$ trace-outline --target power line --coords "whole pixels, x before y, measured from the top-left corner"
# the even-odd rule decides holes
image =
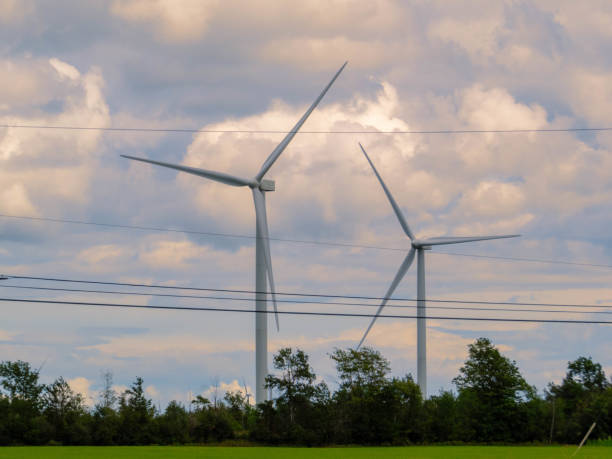
[[[492,133],[549,133],[572,132],[592,132],[611,131],[612,127],[589,128],[585,127],[580,128],[506,129],[489,130],[481,129],[450,129],[428,130],[363,130],[341,131],[322,130],[318,131],[306,130],[295,131],[291,130],[260,130],[238,129],[193,129],[171,128],[119,127],[72,126],[68,125],[60,126],[38,125],[0,124],[0,128],[40,129],[49,130],[105,131],[110,132],[143,132],[184,133],[230,133],[253,134],[286,134],[290,133],[305,134],[469,134]]]
[[[102,290],[95,290],[45,287],[23,286],[0,284],[0,287],[31,290],[52,291],[79,293],[114,294],[128,296],[147,296],[176,298],[189,299],[207,299],[229,301],[242,301],[253,302],[258,301],[254,298],[245,298],[195,295],[165,294],[145,292],[126,292]],[[428,305],[427,309],[483,311],[510,312],[556,313],[577,314],[612,314],[612,311],[587,311],[565,310],[527,309],[497,308],[466,307],[444,306],[432,306]],[[277,303],[294,304],[300,304],[342,306],[373,307],[379,307],[379,304],[363,303],[335,302],[300,300],[276,299]],[[387,304],[386,307],[391,308],[407,308],[414,309],[418,307],[417,305],[407,305]],[[516,303],[506,303],[509,304],[516,305]],[[474,304],[467,302],[463,304]],[[591,307],[586,305],[581,307]],[[558,305],[561,307],[567,305]]]
[[[142,305],[114,303],[85,302],[50,300],[40,300],[17,298],[0,298],[0,302],[16,302],[38,304],[50,304],[122,308],[153,309],[191,311],[212,311],[217,312],[256,313],[310,316],[343,317],[362,317],[373,318],[376,314],[328,312],[298,311],[258,311],[251,309],[217,308],[213,307],[190,307],[180,306]],[[407,319],[414,319],[421,318],[431,320],[487,321],[498,322],[544,323],[577,324],[612,324],[612,321],[588,320],[548,319],[497,318],[467,317],[439,316],[429,316],[421,317],[417,316],[382,314],[378,318]]]
[[[582,262],[571,262],[563,260],[557,260],[533,258],[514,257],[492,256],[473,254],[468,254],[449,252],[432,251],[431,253],[438,255],[445,255],[460,256],[474,258],[480,258],[501,260],[526,262],[539,263],[552,264],[569,265],[589,267],[593,267],[612,268],[612,265],[599,264]]]
[[[57,218],[26,216],[21,216],[5,214],[0,214],[0,218],[6,218],[57,223],[73,224],[104,227],[111,228],[177,233],[189,234],[205,236],[246,239],[256,239],[256,236],[227,233],[177,229],[148,226],[130,225]],[[612,268],[612,265],[599,264],[584,262],[573,262],[562,260],[514,257],[492,256],[472,254],[433,251],[434,254],[479,258],[535,263],[556,264],[589,267]],[[317,245],[367,249],[406,252],[407,248],[355,244],[332,241],[323,241],[280,238],[269,237],[268,240],[279,242]]]
[[[38,280],[44,281],[102,285],[151,288],[162,289],[218,292],[229,293],[254,294],[261,293],[270,293],[266,291],[258,292],[254,290],[238,289],[224,289],[205,287],[190,287],[172,286],[157,284],[131,283],[125,283],[113,281],[83,280],[60,278],[26,276],[5,274],[6,277],[15,279]],[[495,305],[528,306],[555,307],[573,307],[596,308],[611,308],[612,305],[567,304],[522,302],[485,301],[473,300],[441,299],[427,299],[426,302],[437,303],[472,304]],[[383,300],[384,297],[349,295],[291,292],[274,292],[280,296],[314,297],[321,298],[356,299],[363,300]],[[414,302],[419,301],[415,298],[393,298],[392,301],[403,301]]]
[[[5,218],[20,219],[36,221],[45,221],[57,223],[61,223],[85,225],[98,226],[112,228],[165,232],[180,233],[218,237],[249,239],[256,239],[256,236],[227,233],[190,230],[184,230],[168,228],[145,226],[118,224],[67,219],[27,216],[20,216],[4,214],[0,214],[0,218]],[[269,237],[268,240],[282,242],[332,246],[339,246],[353,248],[357,247],[361,248],[396,251],[405,251],[405,248],[396,248],[360,245],[339,242],[327,241],[320,241],[293,239],[277,238]]]

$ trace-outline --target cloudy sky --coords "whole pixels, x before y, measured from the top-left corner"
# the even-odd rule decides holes
[[[308,131],[394,131],[549,129],[612,126],[612,6],[606,1],[591,1],[588,8],[574,1],[314,1],[120,0],[100,2],[0,0],[0,125],[16,125],[225,130],[289,130],[344,61],[350,63],[303,128]],[[278,291],[381,297],[410,246],[356,142],[364,144],[418,236],[521,233],[521,239],[478,243],[436,250],[427,253],[427,292],[432,299],[612,305],[611,268],[459,256],[511,257],[612,265],[611,213],[612,183],[612,132],[436,134],[299,134],[267,175],[276,181],[276,192],[268,194],[268,216],[272,238],[339,242],[345,246],[272,241],[272,254]],[[182,133],[0,128],[0,272],[15,275],[250,290],[254,288],[254,239],[77,225],[13,218],[38,217],[254,236],[254,213],[250,192],[126,160],[118,155],[129,154],[251,177],[284,135],[256,133]],[[94,398],[104,370],[111,370],[119,388],[140,375],[157,405],[220,387],[220,391],[254,383],[254,318],[251,314],[113,309],[2,301],[0,360],[24,359],[41,368],[44,382],[62,375],[78,390]],[[567,361],[590,354],[612,374],[610,325],[529,324],[430,320],[428,330],[430,394],[449,387],[475,337],[487,336],[518,364],[528,380],[540,390],[563,377]],[[369,319],[282,316],[280,333],[270,327],[270,349],[296,345],[309,352],[316,373],[333,386],[336,382],[328,354],[336,347],[355,346]],[[5,279],[1,297],[128,303],[253,308],[249,294],[239,301],[128,296],[18,289],[6,285],[80,288],[72,284]],[[390,359],[394,375],[416,374],[416,328],[413,320],[381,319],[367,340]],[[607,314],[441,310],[431,308],[430,315],[611,320]],[[372,311],[371,307],[280,305],[283,310]],[[415,298],[416,280],[413,268],[397,290],[396,297]],[[388,309],[389,313],[413,313],[411,309]],[[137,294],[148,289],[122,289]]]

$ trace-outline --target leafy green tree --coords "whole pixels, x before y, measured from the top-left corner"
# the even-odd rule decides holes
[[[399,401],[403,396],[402,392],[408,389],[401,385],[399,380],[392,381],[387,378],[390,368],[389,362],[377,351],[367,346],[360,349],[336,349],[330,356],[335,363],[340,383],[340,387],[334,395],[334,438],[341,443],[372,444],[391,443],[396,441],[399,423],[395,425],[394,418],[399,412]]]
[[[83,398],[81,394],[74,393],[68,383],[61,376],[51,384],[46,386],[42,396],[43,404],[43,412],[54,430],[53,439],[64,444],[86,444],[90,442],[88,427],[87,428],[88,416],[85,407]]]
[[[457,418],[457,403],[455,395],[450,391],[444,391],[437,395],[432,396],[423,402],[423,415],[422,420],[423,436],[423,440],[429,443],[454,441],[458,439],[455,434]]]
[[[193,414],[192,439],[197,442],[221,441],[235,437],[235,433],[240,429],[240,423],[232,415],[229,408],[222,403],[212,403],[205,397],[199,395],[191,403],[197,408]]]
[[[211,403],[209,399],[201,395],[197,395],[195,399],[190,402],[196,407],[196,411],[197,410],[205,409],[211,406]]]
[[[156,422],[158,426],[158,433],[160,442],[164,444],[182,444],[190,441],[189,430],[189,416],[183,405],[173,400],[167,406],[163,414],[156,418]]]
[[[363,346],[359,350],[350,348],[346,350],[336,349],[330,356],[335,363],[338,374],[343,388],[365,387],[374,387],[383,383],[390,370],[390,363],[379,352],[369,347]]]
[[[39,371],[32,369],[29,363],[20,360],[15,362],[9,361],[4,361],[0,363],[0,409],[0,440],[5,444],[45,444],[51,437],[51,429],[48,423],[41,413],[41,394],[45,386],[39,383]]]
[[[267,387],[274,389],[278,396],[276,400],[277,415],[280,416],[282,429],[281,438],[285,441],[293,443],[310,444],[319,444],[320,431],[318,423],[320,417],[317,408],[328,392],[327,386],[323,383],[315,384],[316,376],[309,363],[308,355],[299,349],[283,348],[274,357],[273,362],[275,369],[279,371],[279,375],[267,375],[266,380]]]
[[[378,442],[398,444],[421,442],[423,437],[422,406],[422,398],[420,390],[410,374],[402,378],[393,378],[384,382],[381,386],[380,392],[376,393],[372,408],[378,420]]]
[[[241,427],[233,418],[225,407],[221,405],[217,407],[212,406],[201,408],[194,412],[195,423],[192,436],[196,442],[207,442],[214,441],[218,442],[229,439],[234,438],[235,432]]]
[[[265,401],[256,405],[256,410],[255,421],[250,430],[249,436],[252,441],[268,444],[277,444],[281,442],[283,438],[282,437],[286,429],[272,401]]]
[[[520,412],[519,407],[522,401],[535,397],[535,388],[529,386],[521,374],[515,362],[502,355],[487,338],[480,338],[468,346],[469,356],[459,374],[453,381],[459,391],[458,406],[463,429],[461,437],[474,441],[510,441],[514,439],[513,435],[517,430],[517,423],[524,423],[526,419],[519,419]]]
[[[308,362],[308,357],[302,350],[298,349],[294,352],[289,348],[285,348],[278,351],[273,360],[274,369],[281,371],[281,376],[268,375],[266,378],[266,387],[274,389],[280,393],[276,402],[287,406],[289,413],[289,423],[294,424],[297,406],[309,403],[314,395],[316,389],[313,384],[316,377]]]
[[[149,444],[154,437],[152,429],[152,421],[155,415],[155,410],[150,399],[145,396],[143,385],[143,378],[137,377],[131,387],[122,394],[119,404],[120,432],[119,438],[121,443],[125,444],[136,445]]]
[[[117,404],[118,398],[117,394],[113,388],[113,377],[112,372],[107,371],[102,374],[103,382],[103,388],[100,392],[99,399],[94,408],[92,418],[92,440],[95,445],[115,445],[119,440],[119,432],[120,422],[118,414],[114,409]]]
[[[91,435],[93,444],[98,445],[117,445],[120,441],[120,434],[121,420],[117,411],[110,407],[99,405],[95,405],[92,417],[92,431]]]
[[[591,357],[580,357],[576,360],[568,363],[568,371],[565,379],[574,383],[581,384],[586,390],[593,391],[603,391],[611,385],[607,380],[605,373],[602,368],[601,364],[594,362]]]
[[[45,386],[39,383],[39,371],[32,369],[29,363],[19,360],[15,362],[9,361],[3,361],[0,365],[0,371],[1,385],[4,390],[6,395],[12,400],[17,398],[28,401],[37,405],[40,401],[39,397]]]
[[[555,433],[555,439],[567,442],[575,442],[579,441],[591,424],[597,421],[597,425],[590,438],[605,438],[609,436],[612,423],[612,414],[607,408],[610,391],[612,387],[607,380],[601,365],[593,361],[591,357],[580,357],[574,361],[568,362],[568,369],[565,377],[560,385],[549,384],[547,397],[557,405],[557,419]]]
[[[237,423],[239,423],[244,431],[246,431],[249,425],[249,421],[254,415],[254,409],[249,405],[247,396],[240,391],[227,391],[224,396],[224,402],[226,405],[229,413]]]
[[[103,388],[99,395],[99,400],[97,405],[104,408],[109,408],[113,409],[117,403],[119,399],[116,392],[113,388],[113,375],[111,371],[108,370],[102,373],[103,383]]]

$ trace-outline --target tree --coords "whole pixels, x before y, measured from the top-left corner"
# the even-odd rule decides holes
[[[526,421],[519,418],[519,404],[524,400],[535,397],[535,388],[529,386],[521,374],[515,362],[502,355],[487,338],[480,338],[468,346],[469,356],[457,377],[453,379],[459,393],[458,408],[462,419],[463,429],[461,436],[467,439],[479,441],[510,441],[517,430],[517,423]]]
[[[556,404],[559,412],[555,437],[561,441],[574,442],[579,441],[594,420],[598,423],[590,438],[609,437],[609,425],[612,425],[612,413],[605,408],[609,405],[611,387],[600,364],[593,361],[591,357],[580,357],[574,361],[568,362],[568,369],[565,377],[560,385],[549,384],[547,397]]]
[[[576,384],[582,386],[587,391],[604,391],[610,384],[607,382],[605,373],[602,368],[601,364],[593,362],[591,357],[580,357],[572,362],[568,362],[568,371],[565,378],[564,383],[569,384]]]
[[[156,418],[158,426],[160,442],[166,444],[180,444],[189,442],[189,416],[183,405],[173,400],[168,405],[164,413]]]
[[[375,386],[383,383],[387,375],[390,371],[389,361],[382,356],[379,352],[369,347],[363,346],[359,350],[350,348],[346,350],[336,348],[330,357],[335,363],[342,387],[346,388],[358,386],[360,387]]]
[[[247,430],[249,415],[251,414],[252,408],[247,401],[247,396],[238,390],[236,391],[227,391],[224,396],[224,401],[227,407],[229,414],[241,425],[243,429]]]
[[[455,440],[455,433],[457,414],[457,403],[455,395],[450,391],[442,391],[439,395],[435,395],[424,401],[423,406],[423,418],[424,440],[429,443],[442,442],[447,442]]]
[[[20,360],[15,362],[9,361],[0,362],[0,386],[3,390],[0,393],[0,432],[6,444],[45,444],[50,438],[50,427],[40,411],[41,403],[41,394],[44,389],[44,385],[39,383],[39,371],[32,369],[29,363]]]
[[[313,396],[316,390],[313,384],[316,377],[308,362],[308,357],[302,350],[298,349],[294,352],[289,348],[285,348],[278,351],[273,360],[274,369],[281,371],[280,377],[272,375],[266,376],[266,387],[275,389],[280,393],[276,403],[285,403],[289,410],[289,421],[291,424],[295,423],[295,411],[298,404],[308,403]]]
[[[192,402],[196,407],[196,411],[192,414],[195,421],[192,431],[193,440],[197,442],[220,441],[226,440],[234,437],[234,432],[240,428],[240,424],[235,420],[224,405],[220,403],[216,405],[212,404],[205,397],[199,396]]]
[[[323,384],[315,384],[316,376],[309,363],[308,355],[299,349],[283,348],[274,356],[273,363],[276,370],[280,371],[280,375],[267,375],[266,380],[266,386],[275,390],[279,394],[276,400],[277,413],[281,421],[279,425],[283,427],[281,436],[285,441],[309,444],[318,443],[318,434],[313,431],[318,430],[317,423],[318,418],[315,406],[316,402],[322,400],[328,392],[327,386]]]
[[[100,391],[98,403],[95,405],[92,418],[92,439],[95,445],[113,445],[118,442],[119,430],[119,417],[115,409],[118,399],[117,393],[113,388],[113,376],[111,371],[106,371],[102,373],[103,383],[103,389]]]
[[[149,444],[154,436],[151,430],[151,425],[155,414],[155,410],[150,399],[146,398],[143,387],[143,379],[138,376],[132,386],[123,393],[121,397],[119,406],[120,426],[120,442],[126,444]]]
[[[84,404],[83,396],[80,394],[75,394],[67,382],[60,376],[56,381],[45,387],[43,395],[43,411],[54,431],[54,439],[65,444],[85,444],[89,442],[88,428],[83,423],[87,413]]]
[[[452,380],[460,392],[467,390],[472,390],[483,396],[492,397],[501,400],[519,401],[527,396],[533,395],[534,389],[526,383],[515,362],[502,355],[492,344],[488,338],[478,338],[475,343],[468,346],[469,352],[469,358],[460,369],[460,375]]]
[[[17,398],[29,401],[35,404],[39,403],[39,397],[45,386],[38,383],[39,377],[39,371],[32,369],[29,363],[19,360],[15,362],[3,361],[0,365],[0,371],[1,385],[11,400]]]
[[[98,406],[104,408],[108,408],[112,409],[116,404],[118,400],[117,392],[113,388],[113,376],[112,371],[108,370],[102,373],[103,383],[103,388],[99,395],[99,399]]]
[[[399,385],[386,378],[390,370],[389,362],[377,351],[366,346],[359,349],[336,349],[330,356],[335,363],[341,385],[334,395],[334,435],[337,441],[342,443],[375,444],[393,441],[396,431],[397,425],[392,425],[389,415],[391,411],[396,413]]]

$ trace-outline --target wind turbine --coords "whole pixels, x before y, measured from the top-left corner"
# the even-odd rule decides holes
[[[125,155],[120,155],[126,158],[161,166],[192,174],[235,187],[247,187],[251,188],[255,208],[256,220],[256,309],[255,320],[256,388],[256,404],[267,400],[267,392],[265,386],[265,378],[268,374],[267,355],[267,283],[269,283],[274,306],[276,326],[278,331],[279,326],[269,243],[269,236],[266,209],[265,192],[275,191],[275,181],[263,179],[269,169],[279,157],[335,81],[347,64],[346,61],[293,128],[270,154],[262,165],[258,173],[252,179],[237,177],[224,173],[157,161]]]
[[[426,305],[425,294],[425,250],[431,250],[432,246],[462,243],[487,240],[517,237],[521,235],[476,236],[470,237],[437,237],[426,239],[416,239],[399,207],[362,145],[358,143],[361,149],[379,181],[405,233],[411,241],[411,247],[386,293],[381,304],[358,345],[357,349],[362,345],[381,312],[411,265],[416,253],[417,259],[417,381],[423,397],[427,398],[426,349],[426,318],[425,309]]]

